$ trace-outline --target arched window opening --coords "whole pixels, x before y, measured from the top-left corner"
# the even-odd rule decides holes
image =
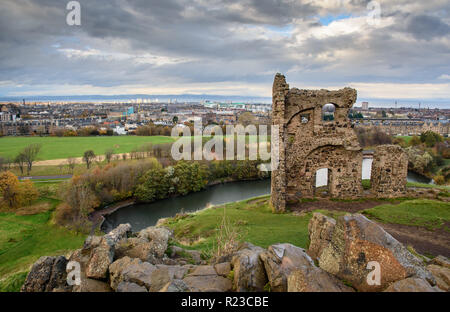
[[[334,121],[336,108],[334,104],[328,103],[329,104],[325,104],[322,109],[322,113],[323,121]]]

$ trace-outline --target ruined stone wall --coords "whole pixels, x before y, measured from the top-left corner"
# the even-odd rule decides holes
[[[362,191],[361,181],[362,153],[356,135],[348,118],[348,111],[356,101],[356,90],[349,88],[336,91],[320,90],[300,90],[296,88],[289,89],[284,76],[277,74],[274,84],[272,124],[280,126],[280,164],[278,170],[272,172],[272,204],[275,210],[284,211],[287,201],[302,198],[315,196],[315,179],[317,169],[329,168],[329,177],[328,192],[331,197],[350,198],[358,196]],[[324,121],[322,109],[324,105],[330,103],[335,106],[334,121]]]
[[[357,198],[363,196],[362,179],[362,166],[363,154],[351,122],[348,118],[348,112],[355,102],[357,97],[357,91],[348,87],[337,91],[319,90],[300,90],[296,88],[290,89],[283,75],[277,73],[273,86],[272,124],[279,126],[279,158],[280,162],[277,170],[273,171],[271,184],[272,194],[271,203],[274,211],[285,211],[288,202],[294,202],[301,198],[310,198],[320,196],[327,196],[335,198]],[[372,190],[378,197],[394,197],[404,195],[406,183],[407,167],[407,158],[400,146],[389,145],[377,147],[375,154],[372,171]],[[318,169],[328,169],[328,182],[325,188],[316,189],[316,178]],[[334,118],[325,120],[323,116],[325,104],[330,104],[334,110]],[[278,152],[273,147],[272,153]]]
[[[397,145],[382,145],[375,148],[371,172],[371,190],[375,196],[384,198],[391,197],[398,197],[406,194],[408,158],[403,149]]]

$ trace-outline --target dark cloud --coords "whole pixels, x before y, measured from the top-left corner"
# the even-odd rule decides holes
[[[362,30],[346,31],[349,25],[328,27],[326,35],[317,35],[323,28],[319,21],[319,17],[343,14],[355,18],[367,14],[367,0],[330,0],[326,1],[266,0],[80,0],[82,11],[82,25],[70,27],[66,23],[66,0],[1,0],[0,5],[0,81],[10,81],[14,84],[35,85],[89,85],[103,87],[135,85],[175,86],[179,84],[242,82],[252,84],[269,84],[276,71],[289,72],[290,80],[305,84],[340,85],[352,82],[404,82],[413,83],[436,82],[438,77],[450,73],[448,9],[445,1],[433,0],[419,5],[413,1],[382,2],[382,16],[390,20],[380,27],[361,26]]]

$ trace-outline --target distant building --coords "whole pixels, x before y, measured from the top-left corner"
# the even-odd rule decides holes
[[[369,108],[369,102],[362,102],[362,110],[368,110]]]

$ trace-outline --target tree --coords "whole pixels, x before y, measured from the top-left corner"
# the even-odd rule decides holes
[[[416,146],[421,144],[421,141],[419,137],[417,136],[413,136],[409,142],[409,145],[412,146]]]
[[[256,120],[255,116],[251,113],[250,112],[246,112],[242,114],[241,114],[238,119],[238,123],[244,126],[245,127],[249,125],[256,125]]]
[[[381,114],[382,114],[382,118],[386,118],[387,116],[387,115],[386,111],[383,110]]]
[[[0,173],[0,191],[3,197],[3,200],[7,203],[10,208],[17,207],[20,202],[20,192],[19,181],[17,177],[12,172],[7,171],[7,172]]]
[[[32,168],[33,163],[36,159],[37,156],[41,149],[41,145],[39,144],[32,144],[28,146],[22,151],[22,153],[24,158],[27,164],[27,174],[29,175]]]
[[[20,153],[15,157],[14,162],[16,163],[20,170],[22,175],[24,174],[24,169],[26,161],[25,157],[23,153]]]
[[[173,124],[177,124],[179,119],[177,116],[174,116],[172,120]]]
[[[424,143],[425,143],[427,147],[431,147],[435,146],[438,142],[442,142],[443,140],[442,136],[432,131],[427,131],[423,133],[422,133],[420,137],[420,140]]]
[[[83,159],[87,166],[87,169],[89,169],[92,163],[96,156],[94,152],[91,150],[89,150],[84,152]]]
[[[70,170],[72,174],[73,174],[76,164],[76,159],[71,157],[70,156],[67,160],[67,163]]]
[[[107,163],[110,163],[112,158],[114,154],[114,149],[107,149],[105,152],[105,158],[107,161]]]

